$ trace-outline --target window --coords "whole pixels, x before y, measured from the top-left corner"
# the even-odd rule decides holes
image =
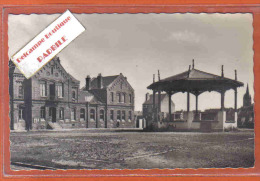
[[[125,120],[126,114],[126,112],[124,111],[122,111],[122,120]]]
[[[44,82],[40,83],[40,93],[41,97],[46,97],[47,95],[46,84],[47,83]]]
[[[85,119],[85,109],[81,108],[83,109],[80,109],[80,119],[86,120]]]
[[[128,120],[132,120],[132,113],[133,112],[129,111],[128,118]]]
[[[75,100],[76,98],[76,93],[73,89],[72,94],[72,99]]]
[[[46,118],[45,113],[45,107],[43,105],[40,109],[40,118],[45,119]]]
[[[100,120],[104,120],[104,110],[100,110]]]
[[[72,108],[71,113],[71,120],[76,120],[76,108]]]
[[[57,85],[58,97],[60,98],[64,97],[64,88],[63,84],[59,84],[61,85]]]
[[[96,110],[92,109],[90,111],[90,119],[96,120],[95,119],[95,111]]]
[[[114,110],[110,110],[110,120],[114,120]]]
[[[111,101],[112,102],[114,102],[114,93],[112,92],[110,93]]]
[[[51,67],[51,73],[53,76],[54,71],[54,67]]]
[[[123,92],[122,97],[122,102],[125,103],[126,103],[125,94]]]
[[[121,98],[120,93],[117,93],[117,100],[119,104],[121,102]]]
[[[121,111],[119,109],[117,112],[117,120],[121,120]]]
[[[64,108],[60,108],[59,113],[59,117],[62,121],[64,118]]]
[[[19,108],[19,119],[22,119],[23,113],[23,109]]]
[[[20,85],[18,91],[18,96],[19,98],[23,98],[24,96],[24,92],[23,87],[24,86]]]
[[[25,119],[24,111],[24,107],[20,105],[19,108],[19,119]]]
[[[129,103],[132,103],[132,96],[133,95],[129,94]]]

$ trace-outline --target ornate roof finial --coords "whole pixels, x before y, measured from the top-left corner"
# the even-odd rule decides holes
[[[235,80],[237,80],[237,70],[235,70]]]
[[[249,87],[247,82],[247,87],[246,94],[249,94]]]
[[[153,84],[155,81],[155,74],[153,74]]]
[[[224,77],[224,65],[222,65],[222,72],[221,76]]]
[[[189,65],[188,75],[188,79],[189,77],[191,67],[191,65]]]
[[[192,61],[192,69],[194,69],[194,58]]]
[[[160,82],[160,71],[158,69],[158,79]]]

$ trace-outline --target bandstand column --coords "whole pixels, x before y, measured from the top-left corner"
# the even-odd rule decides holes
[[[172,121],[172,118],[171,113],[172,115],[171,110],[171,106],[172,108],[171,101],[172,103],[171,99],[172,93],[170,92],[168,93],[169,99],[169,121]]]
[[[198,94],[194,95],[196,96],[196,113],[198,113]]]
[[[191,111],[190,110],[190,94],[191,93],[187,92],[187,112]]]
[[[157,91],[153,90],[153,120],[156,121],[157,121],[157,116],[156,111],[155,100],[156,92]]]
[[[153,90],[153,109],[155,109],[155,96],[156,92],[157,91]]]
[[[237,88],[235,88],[234,91],[234,109],[236,113],[237,111]]]
[[[234,103],[234,108],[236,113],[237,111],[237,88],[235,88],[234,91],[234,101],[235,99]],[[237,82],[237,70],[235,70],[235,79]]]
[[[161,110],[161,91],[158,91],[158,111],[160,114]]]
[[[237,112],[237,87],[235,87],[234,90],[234,111],[235,109],[234,116],[234,120],[237,128],[237,117],[238,119],[237,115],[238,117]],[[237,70],[235,70],[235,79],[237,82]]]
[[[224,104],[225,98],[225,91],[223,90],[221,90],[221,109],[223,112],[225,108]]]
[[[158,91],[158,116],[157,114],[158,118],[158,121],[161,121],[161,91]]]

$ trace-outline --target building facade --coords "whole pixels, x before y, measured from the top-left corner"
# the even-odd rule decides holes
[[[80,82],[67,72],[62,66],[58,57],[55,57],[33,76],[29,79],[26,79],[10,60],[9,78],[10,82],[9,86],[10,100],[10,129],[44,129],[48,128],[52,129],[75,128],[106,128],[127,127],[131,128],[135,127],[134,116],[134,90],[122,74],[113,76],[103,77],[101,74],[95,78],[86,77],[86,86],[80,89]]]
[[[158,107],[159,103],[158,103],[160,99],[160,113],[161,119],[166,119],[169,115],[168,116],[169,106],[169,102],[168,104],[169,96],[166,94],[161,94],[159,99],[159,94],[155,94],[155,98],[154,96],[155,102],[155,111],[158,112],[159,112]],[[152,120],[153,114],[154,113],[153,106],[153,95],[150,95],[148,92],[145,97],[145,101],[143,104],[143,108],[142,106],[143,112],[143,116],[147,121]],[[171,103],[171,109],[172,113],[175,112],[175,105],[172,100]]]

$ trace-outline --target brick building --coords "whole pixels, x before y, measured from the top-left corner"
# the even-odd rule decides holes
[[[131,128],[135,127],[134,116],[134,90],[122,74],[113,76],[104,77],[100,74],[95,78],[86,77],[86,86],[80,89],[80,82],[67,72],[62,66],[58,57],[55,57],[33,76],[29,79],[26,79],[10,60],[9,73],[10,113],[10,129],[44,129],[49,128],[53,129],[72,128],[106,128],[127,127]]]

